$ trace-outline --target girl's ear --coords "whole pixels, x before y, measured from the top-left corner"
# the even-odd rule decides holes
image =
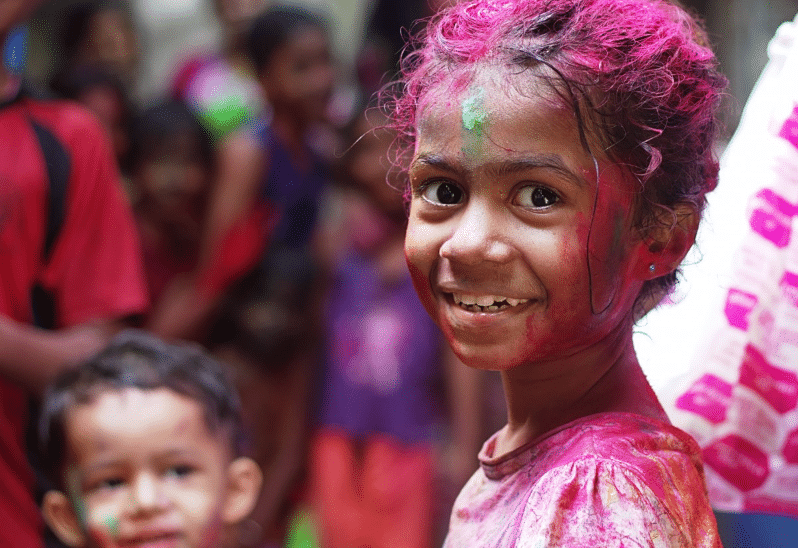
[[[643,247],[635,273],[639,279],[647,280],[659,277],[675,270],[681,263],[695,241],[700,217],[695,205],[687,203],[678,203],[671,209],[662,209],[657,216],[655,225],[647,230],[643,240]]]
[[[42,504],[42,510],[45,521],[60,540],[65,544],[72,547],[78,547],[85,546],[86,540],[83,530],[75,513],[72,505],[67,496],[63,493],[59,491],[50,491],[45,494]]]
[[[259,466],[253,459],[246,457],[240,457],[231,462],[228,468],[228,490],[223,511],[223,518],[226,525],[234,525],[244,520],[252,511],[260,493],[262,481],[262,473]]]

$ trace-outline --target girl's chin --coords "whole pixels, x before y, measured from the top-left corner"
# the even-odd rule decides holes
[[[480,345],[476,346],[449,338],[448,341],[458,359],[467,366],[476,369],[491,371],[506,371],[514,368],[527,361],[525,358],[516,354],[509,353],[506,345],[498,345],[500,348],[491,348],[484,345]]]

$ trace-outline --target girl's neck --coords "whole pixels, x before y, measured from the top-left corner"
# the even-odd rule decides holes
[[[633,349],[631,328],[620,333],[612,334],[600,342],[576,354],[555,362],[527,364],[502,372],[502,376],[508,413],[508,423],[499,436],[494,454],[498,456],[513,450],[551,430],[585,416],[606,412],[625,412],[639,414],[666,421],[667,417],[646,379]]]

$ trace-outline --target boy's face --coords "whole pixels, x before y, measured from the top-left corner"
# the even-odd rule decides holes
[[[421,112],[415,154],[409,171],[412,195],[405,250],[409,267],[422,301],[443,330],[456,353],[466,364],[481,368],[506,370],[525,363],[545,361],[573,355],[625,331],[648,264],[641,264],[642,243],[632,227],[632,213],[636,188],[624,170],[599,157],[599,181],[592,156],[583,148],[572,109],[560,106],[546,86],[531,89],[528,73],[508,80],[494,69],[486,69],[458,98],[445,91],[432,96]]]
[[[69,497],[86,545],[103,547],[194,548],[218,546],[225,524],[240,518],[231,514],[231,506],[236,504],[236,461],[231,461],[231,451],[225,434],[209,432],[201,405],[196,401],[165,388],[143,391],[132,387],[117,391],[106,391],[90,403],[76,406],[67,414],[66,431],[68,446],[66,473]]]

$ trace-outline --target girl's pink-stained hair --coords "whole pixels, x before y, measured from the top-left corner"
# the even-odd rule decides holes
[[[419,112],[429,91],[442,83],[456,93],[469,86],[469,75],[479,63],[503,63],[516,74],[529,73],[531,94],[542,77],[575,112],[583,144],[595,157],[597,149],[610,160],[626,166],[640,184],[635,223],[644,236],[656,225],[675,223],[674,205],[689,202],[700,212],[705,204],[705,194],[717,185],[718,164],[712,148],[719,129],[717,114],[727,80],[717,71],[717,64],[701,23],[683,9],[668,0],[472,0],[454,4],[429,20],[423,30],[411,39],[402,61],[400,86],[391,88],[386,104],[398,133],[399,159],[414,149]],[[662,295],[674,286],[676,272],[649,281],[640,296]]]

